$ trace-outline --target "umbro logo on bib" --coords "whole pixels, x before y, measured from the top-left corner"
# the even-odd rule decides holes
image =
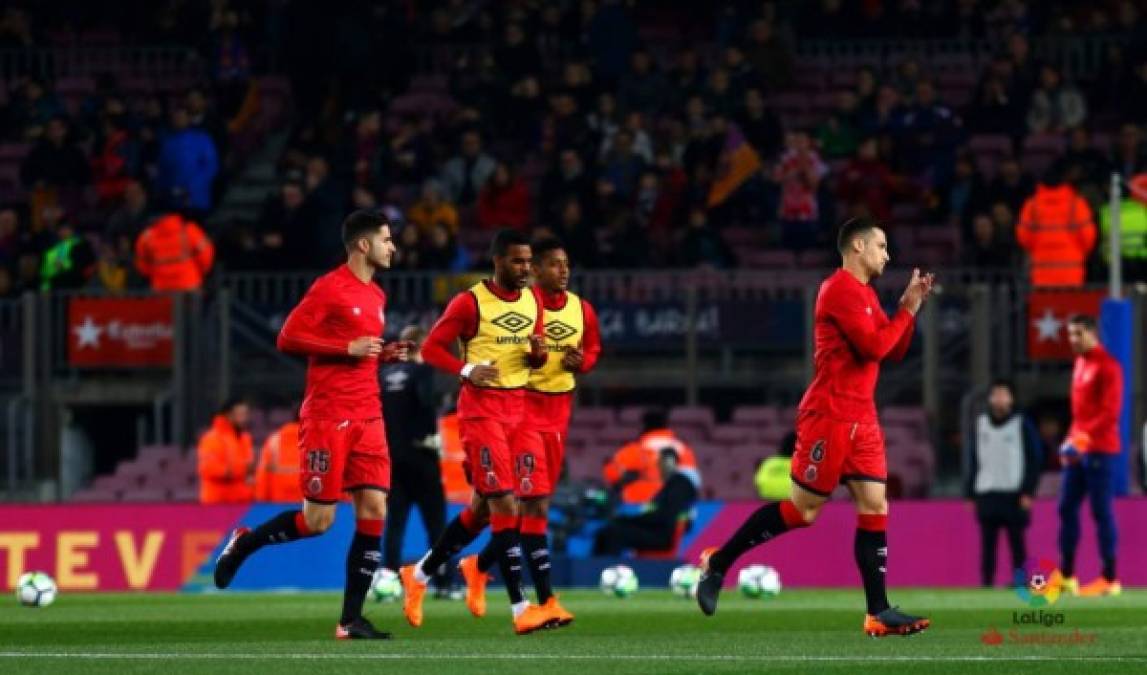
[[[530,318],[516,312],[510,311],[491,320],[492,324],[511,333],[517,333],[531,326],[533,322]]]
[[[577,333],[576,329],[560,321],[553,321],[545,325],[545,334],[551,339],[555,341],[561,341],[572,336]]]

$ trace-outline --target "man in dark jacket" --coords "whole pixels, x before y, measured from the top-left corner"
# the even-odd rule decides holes
[[[664,550],[673,546],[678,523],[687,514],[697,499],[698,493],[693,480],[678,470],[679,455],[671,446],[660,451],[659,466],[664,484],[654,497],[650,511],[634,516],[619,516],[612,519],[596,533],[594,547],[594,555],[620,555],[625,549],[641,549]]]
[[[445,525],[446,503],[441,477],[437,439],[437,422],[433,369],[422,361],[420,351],[426,333],[418,326],[407,326],[401,333],[400,339],[414,343],[409,362],[389,364],[381,370],[381,386],[387,438],[392,460],[392,482],[388,502],[388,521],[384,538],[384,566],[397,571],[402,564],[402,546],[408,518],[413,507],[418,506],[431,545],[439,538]],[[444,569],[439,581],[448,582]],[[441,591],[446,583],[436,583]]]
[[[998,379],[989,390],[988,411],[978,416],[973,432],[966,445],[965,496],[973,501],[981,532],[981,582],[984,587],[992,586],[995,569],[998,535],[1001,528],[1006,530],[1012,555],[1013,570],[1023,567],[1026,556],[1024,533],[1030,523],[1030,510],[1043,462],[1041,445],[1034,427],[1015,407],[1014,393],[1011,383]]]

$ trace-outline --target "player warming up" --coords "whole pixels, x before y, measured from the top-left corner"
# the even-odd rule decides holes
[[[528,287],[532,252],[526,236],[510,229],[497,232],[491,248],[495,276],[455,296],[430,332],[421,351],[427,364],[463,379],[457,406],[466,465],[474,492],[473,503],[452,521],[430,551],[418,563],[400,568],[404,592],[404,613],[411,626],[420,626],[423,619],[422,603],[428,579],[483,529],[487,511],[492,531],[491,544],[510,598],[515,633],[527,634],[550,625],[549,612],[526,601],[522,587],[522,556],[519,535],[511,441],[524,416],[525,392],[531,369],[542,366],[547,359],[542,332],[542,303]],[[461,340],[462,359],[453,356],[449,347]]]
[[[389,267],[395,251],[387,218],[374,212],[358,210],[347,217],[341,228],[348,255],[346,264],[317,279],[285,321],[278,339],[279,350],[308,357],[305,398],[300,413],[300,483],[304,499],[301,510],[287,510],[252,530],[242,527],[235,530],[215,565],[215,586],[226,589],[245,560],[260,548],[322,534],[331,527],[342,492],[352,493],[357,527],[347,557],[343,609],[334,635],[340,639],[387,639],[391,634],[376,629],[361,615],[363,602],[381,558],[380,542],[386,511],[386,496],[390,480],[390,460],[384,433],[377,372],[380,363],[406,360],[410,345],[404,342],[383,343],[385,295],[372,279],[375,272]]]
[[[933,290],[933,276],[914,271],[891,320],[885,315],[870,282],[880,276],[889,260],[885,232],[869,220],[851,219],[842,225],[837,239],[843,266],[822,283],[816,302],[814,319],[815,373],[799,406],[796,424],[797,442],[790,472],[793,483],[791,499],[766,504],[753,513],[723,547],[707,549],[701,556],[702,577],[697,590],[698,605],[706,615],[714,614],[725,574],[741,554],[786,532],[811,524],[837,484],[846,484],[859,513],[854,546],[855,559],[863,582],[868,607],[862,630],[869,636],[906,635],[924,630],[931,624],[927,618],[909,615],[889,605],[886,595],[887,540],[886,456],[873,397],[882,359],[901,359],[910,345],[915,315]]]
[[[564,457],[564,443],[573,406],[577,375],[590,373],[602,351],[596,312],[588,302],[567,290],[570,276],[570,261],[562,243],[553,237],[534,242],[532,247],[534,287],[542,299],[544,310],[544,330],[546,349],[550,356],[543,366],[531,372],[526,388],[524,420],[511,441],[516,476],[515,489],[520,511],[520,537],[537,595],[537,602],[548,613],[551,625],[567,626],[575,618],[558,601],[552,590],[547,532],[549,508],[553,491],[559,479]],[[467,584],[466,604],[474,616],[483,616],[486,608],[485,589],[488,572],[497,561],[495,547],[487,546],[481,553],[462,559],[459,568]]]
[[[1112,484],[1116,464],[1120,459],[1119,419],[1123,400],[1124,381],[1120,363],[1100,345],[1096,319],[1088,315],[1077,315],[1070,318],[1068,326],[1069,341],[1076,358],[1074,363],[1071,390],[1072,424],[1060,451],[1063,468],[1059,507],[1060,523],[1059,542],[1064,589],[1076,595],[1089,597],[1121,594],[1122,586],[1116,575],[1117,529],[1114,510]],[[1085,497],[1089,498],[1091,514],[1095,521],[1102,567],[1102,575],[1081,587],[1075,573],[1075,557],[1080,535],[1080,509]]]

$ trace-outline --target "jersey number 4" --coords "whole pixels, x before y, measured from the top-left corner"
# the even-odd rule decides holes
[[[329,471],[330,467],[330,452],[327,450],[311,450],[306,453],[306,463],[309,472],[316,473],[325,473]]]

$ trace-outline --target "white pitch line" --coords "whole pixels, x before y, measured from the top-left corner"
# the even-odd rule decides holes
[[[33,658],[50,659],[135,660],[241,660],[245,661],[282,660],[314,661],[321,660],[429,660],[448,661],[452,660],[473,661],[493,660],[508,661],[552,660],[587,661],[608,660],[649,661],[772,662],[849,662],[853,661],[906,662],[997,662],[1001,661],[1032,662],[1056,661],[1147,662],[1147,656],[1006,655],[994,656],[918,656],[873,654],[852,656],[744,655],[647,655],[621,654],[606,655],[548,654],[399,654],[393,653],[359,654],[272,653],[264,654],[178,653],[44,652],[0,652],[0,658],[7,659]]]

